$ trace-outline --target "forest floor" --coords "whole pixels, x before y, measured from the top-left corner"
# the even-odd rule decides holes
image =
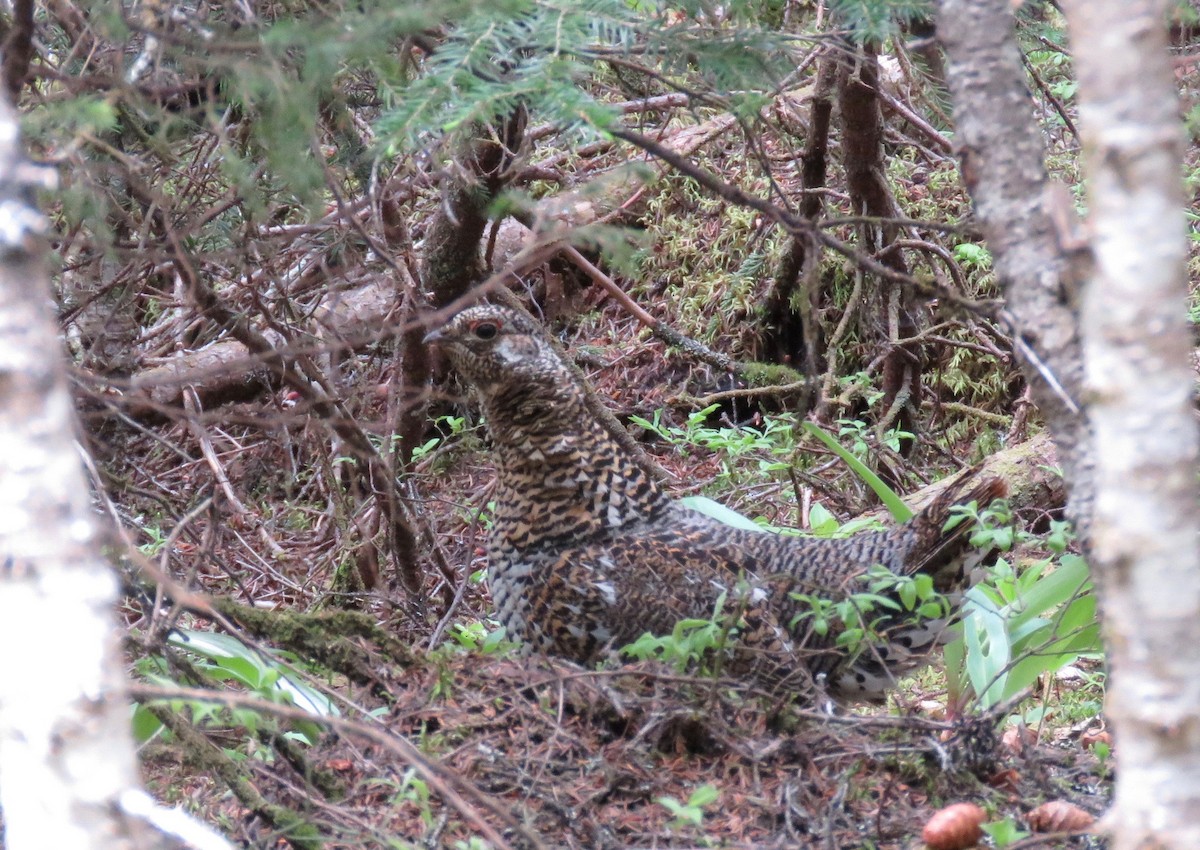
[[[795,708],[779,710],[738,690],[640,665],[623,671],[582,671],[531,661],[448,652],[424,665],[389,669],[379,678],[389,700],[360,700],[392,731],[414,742],[466,804],[461,811],[445,806],[434,787],[392,750],[345,735],[330,737],[304,755],[312,769],[334,776],[337,793],[323,792],[289,763],[248,760],[241,769],[266,797],[291,808],[332,847],[480,847],[478,819],[493,822],[513,847],[536,846],[521,835],[537,835],[544,847],[601,848],[676,847],[764,847],[908,848],[923,846],[917,837],[935,810],[949,803],[978,802],[993,823],[1007,819],[1019,829],[1031,811],[1046,801],[1066,801],[1098,816],[1108,803],[1109,770],[1079,743],[1078,730],[1056,729],[1019,747],[986,734],[974,741],[971,732],[991,732],[990,723],[957,725],[933,720],[918,704],[885,712],[824,714]],[[169,798],[182,793],[205,819],[222,825],[247,846],[266,847],[289,843],[210,779],[179,780],[177,757],[166,747],[149,761],[152,787]],[[1044,847],[1100,847],[1094,839],[1040,835]],[[490,815],[483,794],[510,814],[513,824]]]
[[[1069,803],[1098,817],[1110,801],[1113,765],[1103,741],[1099,679],[1083,661],[1003,717],[970,713],[948,721],[944,677],[930,670],[913,678],[883,707],[785,705],[738,682],[694,677],[662,664],[641,662],[593,670],[521,656],[494,636],[483,574],[481,514],[492,476],[479,434],[471,429],[438,442],[418,465],[418,489],[439,531],[446,560],[466,579],[428,576],[422,599],[406,593],[386,574],[382,590],[339,597],[353,610],[345,614],[328,591],[338,566],[355,557],[320,501],[317,472],[286,482],[310,434],[302,420],[250,404],[223,412],[220,432],[229,448],[218,456],[233,489],[242,494],[244,514],[196,508],[196,486],[209,472],[199,459],[181,464],[172,444],[199,458],[193,435],[182,425],[134,435],[107,433],[100,461],[128,487],[122,509],[136,512],[151,541],[142,551],[180,563],[194,586],[242,605],[221,607],[236,636],[270,664],[294,661],[288,676],[332,695],[338,706],[334,732],[304,739],[295,722],[274,716],[262,689],[243,688],[248,701],[214,713],[187,699],[172,702],[216,748],[161,730],[143,748],[150,788],[169,803],[181,803],[246,847],[526,847],[619,848],[727,847],[918,848],[923,827],[938,808],[963,801],[981,805],[998,846],[1099,847],[1101,839],[1050,832],[1023,839],[1029,813],[1045,802]],[[169,669],[173,681],[207,684],[191,665],[207,661],[210,678],[245,681],[207,658],[162,646],[164,623],[206,631],[214,624],[196,604],[187,614],[131,593],[126,611],[136,639],[137,671]],[[644,372],[655,361],[642,343],[613,344],[627,326],[586,330],[589,357],[619,368],[592,370],[602,396],[642,415],[662,406],[662,376]],[[658,443],[647,445],[685,496],[726,469],[712,452]],[[795,506],[791,487],[738,481],[728,497],[739,509],[774,510],[773,521],[787,522]],[[153,533],[155,512],[191,516],[186,528],[165,541]],[[819,498],[841,513],[859,509],[858,496],[834,484]],[[362,384],[366,395],[387,378],[378,362]],[[144,498],[153,489],[172,502],[168,510]],[[151,666],[162,654],[172,659],[165,668]],[[269,412],[275,427],[258,427]]]

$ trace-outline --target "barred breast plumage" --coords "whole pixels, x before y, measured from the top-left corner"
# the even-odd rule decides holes
[[[878,699],[900,673],[919,664],[938,639],[938,627],[889,614],[895,621],[882,623],[890,642],[854,656],[834,644],[831,634],[814,634],[800,594],[840,598],[860,588],[866,571],[877,563],[900,575],[927,572],[941,592],[960,590],[972,560],[965,523],[946,533],[943,529],[953,504],[974,500],[982,505],[1005,493],[1001,480],[961,477],[924,511],[900,527],[835,540],[787,537],[732,528],[673,500],[588,411],[581,386],[536,325],[513,310],[484,304],[463,310],[426,338],[441,347],[479,397],[494,446],[498,479],[495,518],[489,541],[489,583],[498,618],[512,636],[540,652],[588,662],[647,633],[668,634],[682,618],[710,618],[721,596],[737,626],[726,669],[775,687],[807,688],[816,680],[832,694]]]

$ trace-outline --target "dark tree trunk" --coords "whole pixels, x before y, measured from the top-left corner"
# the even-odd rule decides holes
[[[793,365],[801,364],[803,372],[810,377],[818,376],[824,369],[823,338],[818,318],[821,304],[821,289],[818,269],[821,248],[809,232],[794,232],[788,252],[777,271],[764,313],[763,325],[766,332],[765,355],[775,362]],[[801,158],[801,186],[804,193],[800,205],[801,214],[809,221],[816,223],[822,215],[824,204],[819,190],[827,186],[829,132],[833,107],[832,96],[838,62],[835,54],[828,52],[820,61],[811,105],[808,137]]]
[[[838,81],[838,100],[843,124],[843,159],[852,206],[855,213],[880,220],[861,227],[860,249],[903,275],[908,275],[908,268],[900,250],[892,246],[898,235],[898,228],[887,220],[897,217],[897,206],[885,176],[883,120],[877,95],[878,63],[876,48],[866,44],[843,59]],[[882,363],[882,389],[884,393],[876,423],[878,433],[893,428],[915,434],[923,356],[920,346],[903,341],[916,335],[919,325],[917,305],[910,287],[893,285],[881,290],[877,302],[879,335],[888,349]],[[910,452],[914,441],[907,439],[901,443],[902,455]]]
[[[908,45],[912,52],[919,57],[928,76],[940,87],[945,87],[946,71],[942,51],[936,37],[936,25],[932,19],[925,17],[919,17],[908,22],[904,27],[914,40]]]
[[[512,165],[523,140],[527,117],[524,107],[518,107],[498,129],[487,128],[489,134],[468,144],[460,157],[458,172],[445,183],[442,210],[433,218],[427,237],[419,285],[409,280],[407,331],[402,335],[394,380],[399,388],[397,409],[393,421],[400,452],[394,459],[397,474],[408,468],[414,448],[422,443],[427,420],[427,395],[424,390],[432,377],[432,361],[422,340],[425,328],[418,315],[429,309],[444,309],[463,297],[482,279],[485,271],[481,246],[490,206],[513,173]],[[406,526],[394,524],[392,548],[401,576],[416,577],[424,549]],[[421,294],[428,292],[430,304]]]
[[[14,104],[18,103],[20,94],[25,82],[34,53],[33,43],[34,31],[34,11],[35,3],[31,0],[15,0],[12,5],[12,18],[11,23],[0,47],[0,59],[2,66],[3,85],[9,99]]]
[[[488,135],[470,142],[460,156],[458,173],[446,182],[442,209],[430,225],[422,271],[423,284],[432,296],[432,306],[440,309],[460,298],[483,276],[484,268],[481,245],[490,205],[512,176],[512,165],[523,140],[527,117],[524,107],[519,107],[499,128],[489,128]]]

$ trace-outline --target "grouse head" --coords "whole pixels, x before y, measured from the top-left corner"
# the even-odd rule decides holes
[[[426,335],[425,341],[437,345],[446,353],[457,372],[476,389],[485,405],[504,400],[528,400],[539,399],[560,404],[573,398],[578,391],[575,379],[537,325],[527,317],[503,307],[481,303],[453,315],[445,324]]]

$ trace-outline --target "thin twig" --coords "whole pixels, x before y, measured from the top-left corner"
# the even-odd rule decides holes
[[[228,707],[244,708],[283,719],[321,724],[343,735],[365,739],[392,752],[417,772],[423,780],[453,808],[476,828],[497,848],[516,849],[479,813],[478,808],[484,809],[501,820],[509,828],[518,833],[534,847],[546,849],[540,839],[496,800],[476,788],[454,772],[431,760],[406,739],[383,727],[382,722],[372,725],[330,715],[316,715],[299,708],[266,701],[248,694],[230,691],[216,691],[199,688],[160,686],[134,683],[127,690],[132,697],[140,701],[163,700],[186,700],[219,704]]]

